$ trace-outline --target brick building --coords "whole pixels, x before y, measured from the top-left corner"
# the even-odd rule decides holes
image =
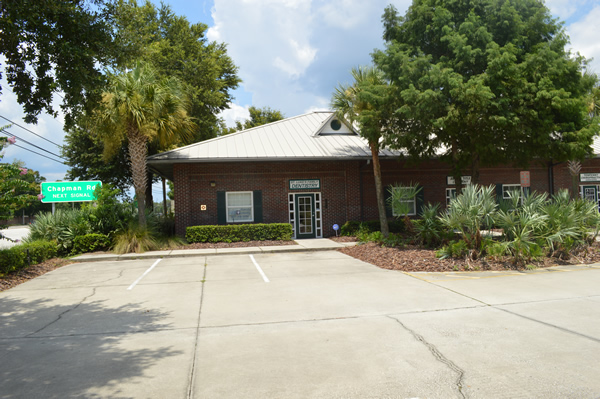
[[[347,126],[339,122],[332,112],[314,112],[183,147],[149,157],[148,166],[156,173],[173,181],[175,189],[175,217],[177,234],[184,235],[186,226],[235,223],[264,223],[291,222],[296,238],[326,237],[335,234],[332,226],[351,220],[372,220],[378,218],[370,151],[366,142]],[[428,202],[445,204],[456,190],[447,165],[437,160],[431,160],[414,166],[401,159],[401,152],[384,149],[380,153],[383,185],[417,183],[422,187],[421,194],[411,206],[416,214],[421,203]],[[553,165],[533,163],[528,169],[532,191],[544,192],[572,187],[572,180],[565,163]],[[521,190],[521,170],[508,166],[481,169],[479,184],[496,186],[497,196],[506,196],[510,190]],[[595,157],[583,163],[579,185],[580,195],[598,202],[600,190],[600,160]],[[600,153],[600,144],[594,147],[594,154]],[[387,216],[393,216],[390,209]]]

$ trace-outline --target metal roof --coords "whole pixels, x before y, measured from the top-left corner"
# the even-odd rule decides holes
[[[289,161],[343,159],[371,159],[371,153],[367,142],[346,125],[334,132],[329,123],[334,117],[334,112],[313,112],[208,140],[148,157],[148,165],[153,169],[168,177],[172,177],[172,165],[176,163],[272,161]],[[380,157],[398,157],[401,152],[384,149],[380,151]]]
[[[173,178],[173,164],[178,163],[267,161],[337,160],[370,159],[371,155],[367,142],[348,126],[342,124],[342,127],[334,131],[330,124],[331,119],[336,119],[332,111],[319,111],[297,116],[182,147],[148,157],[148,167],[169,179]],[[401,156],[401,151],[382,149],[379,155],[383,158],[395,158]],[[593,153],[597,158],[600,154],[600,137],[595,137],[592,145]]]

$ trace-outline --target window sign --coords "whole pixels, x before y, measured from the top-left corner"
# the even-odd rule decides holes
[[[253,222],[253,199],[252,192],[226,192],[227,223],[249,222]]]
[[[297,190],[316,189],[320,189],[320,179],[305,179],[303,180],[290,180],[289,182],[289,186],[290,190]]]
[[[599,182],[600,180],[600,173],[581,173],[580,176],[580,181],[583,182]]]
[[[462,185],[466,185],[471,184],[471,176],[461,176]],[[447,185],[455,185],[455,178],[452,176],[447,176]]]

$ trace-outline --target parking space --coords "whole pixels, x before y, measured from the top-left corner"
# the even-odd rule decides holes
[[[597,359],[600,355],[600,267],[576,267],[526,273],[405,273],[383,270],[333,251],[294,253],[265,253],[82,263],[70,265],[0,294],[0,398],[59,397],[237,398],[376,397],[598,397],[600,393]]]

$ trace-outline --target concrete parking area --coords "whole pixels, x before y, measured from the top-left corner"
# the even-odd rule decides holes
[[[578,266],[528,272],[432,273],[405,273],[383,270],[334,251],[317,252],[273,253],[111,261],[72,264],[0,294],[0,398],[122,397],[127,398],[455,398],[554,397],[593,398],[600,397],[600,266]]]

